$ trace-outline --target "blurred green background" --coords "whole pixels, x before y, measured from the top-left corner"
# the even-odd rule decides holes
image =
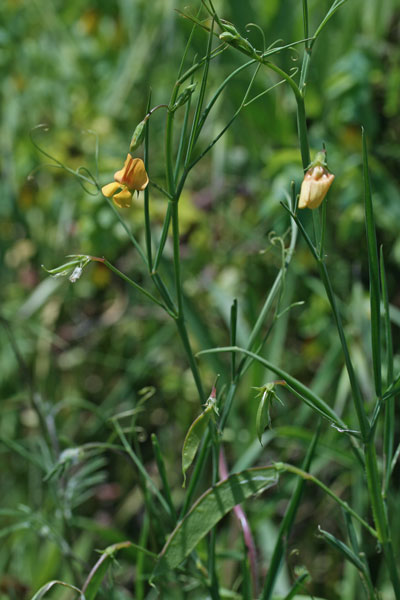
[[[155,389],[138,421],[141,449],[149,471],[157,478],[149,435],[156,431],[165,457],[177,504],[181,497],[180,451],[187,428],[199,411],[196,390],[172,320],[99,264],[90,265],[78,283],[49,278],[40,266],[55,267],[69,254],[82,253],[105,257],[151,291],[151,284],[135,251],[101,195],[89,195],[65,171],[49,167],[30,141],[30,130],[41,123],[49,128],[32,132],[41,147],[75,170],[81,165],[95,172],[95,132],[99,140],[99,183],[111,182],[113,172],[121,167],[133,129],[144,116],[150,87],[153,105],[168,102],[191,25],[175,9],[196,15],[198,2],[122,0],[3,0],[0,7],[1,153],[0,250],[1,254],[0,363],[1,412],[0,431],[0,537],[0,598],[27,599],[49,579],[63,578],[73,583],[97,559],[94,549],[122,539],[138,541],[143,520],[143,502],[134,468],[118,454],[106,453],[67,466],[63,477],[43,480],[54,464],[30,400],[41,402],[54,434],[53,444],[60,451],[110,439],[109,417],[134,407],[146,386]],[[337,177],[329,194],[327,243],[329,266],[341,306],[360,379],[367,398],[372,394],[368,325],[367,269],[362,198],[361,125],[367,132],[379,242],[384,248],[396,344],[400,315],[400,238],[399,141],[400,129],[400,4],[399,0],[349,0],[336,14],[315,46],[306,101],[311,147],[315,153],[326,142],[330,168]],[[229,343],[229,311],[233,297],[238,298],[240,315],[238,341],[244,343],[281,262],[279,246],[270,244],[271,232],[284,235],[290,224],[279,202],[286,198],[291,180],[301,183],[302,173],[296,133],[295,104],[288,87],[280,86],[245,110],[208,156],[193,170],[181,201],[182,260],[191,336],[195,350]],[[348,386],[328,305],[309,252],[300,241],[286,281],[285,302],[306,301],[278,320],[263,354],[314,388],[341,413],[347,410]],[[225,435],[229,465],[242,461],[299,460],[315,426],[315,417],[289,396],[272,410],[273,428],[260,448],[255,431],[255,387],[272,378],[255,365],[243,379]],[[289,565],[279,584],[284,591],[297,566],[305,565],[313,577],[308,591],[333,600],[344,598],[356,579],[315,535],[317,523],[334,531],[338,526],[322,494],[308,490],[295,528]],[[257,30],[245,31],[245,23],[255,22],[264,30],[267,46],[279,38],[286,43],[303,38],[301,0],[233,0],[216,2],[220,15],[236,24],[258,49],[263,44]],[[317,469],[339,494],[351,497],[359,483],[351,474],[347,444],[331,430],[326,431]],[[287,482],[278,488],[276,503],[247,503],[265,567],[276,527],[285,505]],[[234,80],[213,111],[199,144],[199,151],[223,128],[240,103],[251,75],[245,70]],[[165,115],[160,109],[150,120],[150,177],[164,185],[163,127]],[[132,598],[133,568],[128,556],[104,597],[120,600]],[[211,62],[210,93],[244,58],[231,49]],[[165,199],[152,187],[151,200],[153,230],[158,236],[166,207]],[[224,378],[228,362],[215,357],[199,363],[210,386],[218,372]],[[143,242],[142,199],[122,215]],[[301,60],[301,46],[274,57],[281,68],[297,68]],[[311,27],[313,31],[331,4],[326,0],[309,0]],[[203,55],[207,37],[201,29],[195,33],[187,62]],[[258,77],[254,92],[259,93],[278,80],[265,70]],[[232,544],[232,522],[225,521],[220,533],[220,548]],[[235,579],[235,564],[225,560],[223,577],[228,588]],[[161,270],[168,281],[172,273],[169,245]],[[72,568],[65,544],[81,559]],[[303,214],[305,226],[311,226],[310,214]]]

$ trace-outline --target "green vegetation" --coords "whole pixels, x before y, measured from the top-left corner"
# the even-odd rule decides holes
[[[87,600],[202,599],[222,600],[347,599],[400,600],[399,435],[397,400],[400,360],[397,338],[400,314],[396,283],[400,264],[398,171],[400,122],[400,5],[398,0],[202,0],[185,2],[4,0],[1,8],[2,148],[0,362],[1,411],[0,600],[81,599]],[[318,209],[296,209],[304,173],[321,149],[315,180],[328,168],[336,176],[328,194],[307,190]]]

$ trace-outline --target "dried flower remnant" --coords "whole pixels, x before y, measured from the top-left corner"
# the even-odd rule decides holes
[[[325,158],[325,152],[320,152],[307,171],[302,182],[298,207],[300,209],[307,208],[314,209],[318,208],[324,199],[334,179],[334,175],[328,170]]]
[[[142,191],[147,187],[149,180],[143,161],[139,158],[134,158],[128,154],[122,169],[117,171],[114,175],[114,182],[107,184],[102,187],[102,194],[108,198],[112,198],[115,204],[121,208],[130,208],[132,201],[132,196],[134,191]]]

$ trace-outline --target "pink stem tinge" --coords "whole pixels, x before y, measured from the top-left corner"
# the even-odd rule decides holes
[[[233,510],[238,522],[243,532],[244,541],[247,548],[252,582],[254,596],[258,597],[258,585],[257,562],[257,555],[254,541],[246,514],[240,504],[237,504]],[[222,481],[229,477],[225,455],[222,447],[221,446],[219,456],[219,470]]]

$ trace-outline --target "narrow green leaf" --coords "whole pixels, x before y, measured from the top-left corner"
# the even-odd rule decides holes
[[[360,555],[359,543],[357,537],[354,525],[352,519],[348,514],[344,512],[343,514],[351,547],[355,555],[359,557],[364,567],[363,572],[359,571],[360,579],[365,589],[367,596],[369,600],[376,600],[376,596],[374,588],[371,579],[368,562],[366,558],[364,553]]]
[[[286,595],[284,600],[295,600],[300,597],[296,594],[304,585],[307,580],[310,576],[308,572],[304,572],[297,578],[292,587],[289,593]]]
[[[237,299],[235,298],[232,303],[230,315],[230,341],[232,346],[236,345],[237,320],[238,306]],[[236,354],[232,352],[231,361],[231,373],[232,381],[235,377],[236,365]]]
[[[164,509],[166,514],[170,516],[170,509],[168,504],[160,492],[152,479],[145,468],[141,460],[133,450],[126,437],[121,427],[115,418],[111,421],[121,441],[127,454],[132,460],[138,469],[144,480],[155,495]]]
[[[104,553],[97,562],[90,573],[88,579],[85,584],[84,588],[85,596],[86,600],[94,600],[100,588],[101,584],[112,561],[113,560],[111,556]]]
[[[191,509],[170,535],[161,553],[157,564],[151,578],[156,578],[177,567],[192,551],[203,537],[235,506],[251,496],[269,488],[277,483],[278,477],[273,466],[250,469],[231,476],[206,491],[196,502]]]
[[[190,161],[193,149],[200,131],[198,127],[205,96],[209,70],[209,64],[211,56],[213,35],[214,35],[214,21],[213,19],[209,32],[206,58],[204,66],[198,100],[196,106],[192,124],[191,132],[190,132],[184,165],[187,166]]]
[[[314,35],[311,45],[312,46],[320,34],[323,29],[341,5],[345,3],[348,0],[335,0],[333,3],[317,29]]]
[[[381,369],[381,330],[380,305],[381,301],[380,294],[380,282],[378,256],[375,225],[368,164],[367,144],[364,129],[362,129],[363,155],[364,198],[368,258],[369,272],[370,299],[371,317],[371,333],[372,355],[375,387],[376,395],[381,398],[382,392]]]
[[[80,589],[70,584],[64,582],[62,581],[54,580],[49,582],[40,588],[32,598],[31,600],[41,600],[46,593],[52,588],[56,585],[60,585],[68,588],[78,593],[80,600],[87,600],[83,594]]]
[[[319,527],[319,531],[321,535],[325,540],[328,544],[334,548],[344,556],[346,560],[352,563],[361,573],[365,574],[365,566],[359,557],[354,553],[352,549],[343,542],[330,533],[324,530]]]
[[[165,498],[170,508],[170,511],[175,523],[177,519],[177,515],[172,499],[171,492],[168,480],[164,461],[163,457],[156,434],[154,432],[151,436],[152,446],[158,469],[161,479]]]
[[[236,346],[228,346],[209,349],[198,352],[196,356],[212,353],[239,352],[244,354],[259,362],[279,377],[284,380],[287,388],[293,390],[302,398],[306,400],[310,407],[320,414],[329,419],[340,430],[346,431],[350,430],[330,406],[322,399],[306,386],[283,370],[267,360],[252,352],[243,348]]]
[[[373,528],[354,510],[344,501],[338,496],[327,486],[317,478],[311,474],[290,464],[276,462],[273,466],[277,471],[278,473],[287,472],[300,476],[306,481],[309,481],[315,484],[319,487],[340,506],[348,514],[354,518],[375,538],[379,539],[377,531]]]
[[[190,426],[185,438],[182,450],[182,472],[184,476],[184,481],[183,486],[185,486],[186,478],[186,473],[194,459],[203,436],[206,430],[211,414],[212,406],[210,405],[200,414]]]

